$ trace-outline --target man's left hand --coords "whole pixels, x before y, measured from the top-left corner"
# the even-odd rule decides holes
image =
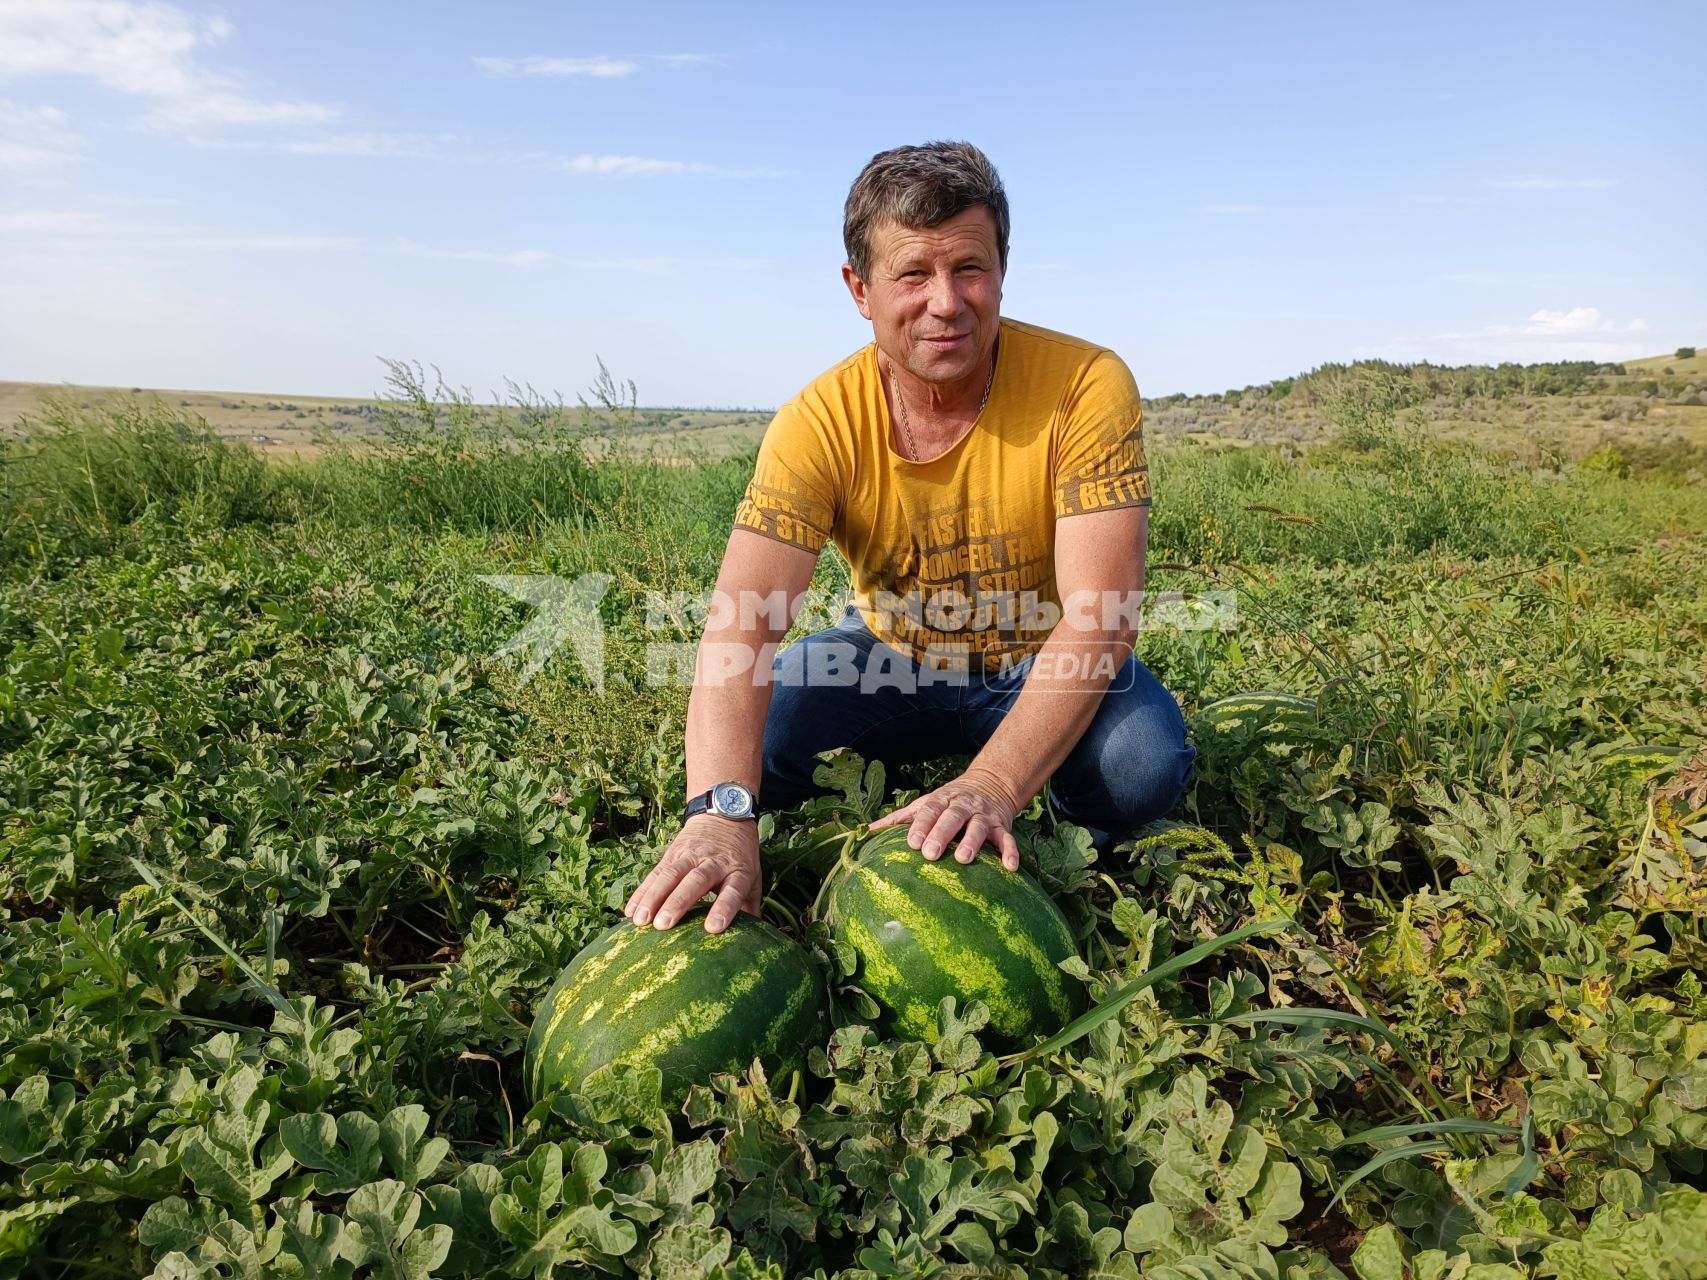
[[[1019,807],[1004,784],[988,775],[970,769],[961,776],[868,824],[873,830],[909,821],[908,843],[930,860],[937,860],[957,836],[964,832],[954,855],[958,863],[969,864],[987,842],[997,846],[1004,869],[1015,872],[1019,866],[1019,850],[1011,829]]]

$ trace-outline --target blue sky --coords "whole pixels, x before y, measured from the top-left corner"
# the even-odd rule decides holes
[[[841,205],[853,176],[875,150],[943,136],[983,146],[1004,175],[1015,223],[1003,313],[1091,338],[1120,352],[1148,395],[1231,388],[1362,356],[1454,362],[1631,357],[1707,342],[1707,166],[1701,162],[1707,5],[1624,3],[1066,5],[915,6],[320,3],[202,5],[100,0],[0,0],[0,378],[361,396],[382,386],[381,355],[439,364],[449,381],[484,395],[510,378],[571,399],[594,380],[596,355],[655,404],[774,405],[870,337],[839,280]]]

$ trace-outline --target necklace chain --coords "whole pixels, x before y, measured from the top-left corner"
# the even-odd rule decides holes
[[[919,461],[919,455],[910,423],[910,418],[892,360],[890,360],[891,377],[894,388],[896,400],[901,412],[901,418],[911,460]],[[992,363],[980,403],[974,417],[974,421],[981,416],[991,393],[995,368],[995,361],[992,357]]]

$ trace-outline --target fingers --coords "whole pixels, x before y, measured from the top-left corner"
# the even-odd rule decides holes
[[[691,860],[678,850],[673,848],[668,850],[637,887],[624,908],[624,913],[638,924],[649,924],[658,908],[668,896],[691,865]]]
[[[898,809],[892,811],[874,820],[868,824],[869,829],[874,830],[893,825],[911,818],[917,810],[923,798],[921,797]]]
[[[953,839],[976,814],[972,804],[963,798],[955,798],[933,816],[923,815],[914,822],[914,831],[922,834],[917,846],[928,860],[935,860],[946,850]]]
[[[955,860],[964,865],[972,861],[985,844],[989,824],[983,815],[975,814],[965,824],[965,834],[955,851]]]
[[[750,878],[745,868],[736,868],[729,873],[713,905],[707,915],[704,927],[708,933],[716,934],[726,929],[740,910],[749,910],[751,914],[759,914],[755,900],[757,888],[756,883],[749,883]]]
[[[994,844],[1006,869],[1018,870],[1019,858],[1017,842],[1011,832],[1012,814],[1000,800],[975,787],[953,783],[918,798],[905,807],[870,825],[874,827],[910,818],[908,844],[934,862],[953,844],[957,862],[970,864],[986,844]]]
[[[658,910],[655,923],[658,929],[672,928],[684,914],[691,909],[709,892],[725,881],[728,871],[717,862],[708,860],[694,866],[683,875]]]

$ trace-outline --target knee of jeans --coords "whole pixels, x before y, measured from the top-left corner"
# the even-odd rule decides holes
[[[1130,729],[1115,729],[1098,744],[1090,777],[1079,779],[1081,793],[1062,796],[1065,808],[1088,824],[1112,830],[1128,831],[1167,814],[1183,796],[1194,772],[1196,751],[1188,741],[1159,746],[1153,736],[1145,737]]]
[[[792,790],[799,785],[810,781],[809,771],[801,768],[805,755],[805,745],[790,732],[791,722],[788,717],[777,715],[775,706],[767,720],[762,745],[762,770],[764,779],[761,794],[774,803],[774,793],[780,790]]]

